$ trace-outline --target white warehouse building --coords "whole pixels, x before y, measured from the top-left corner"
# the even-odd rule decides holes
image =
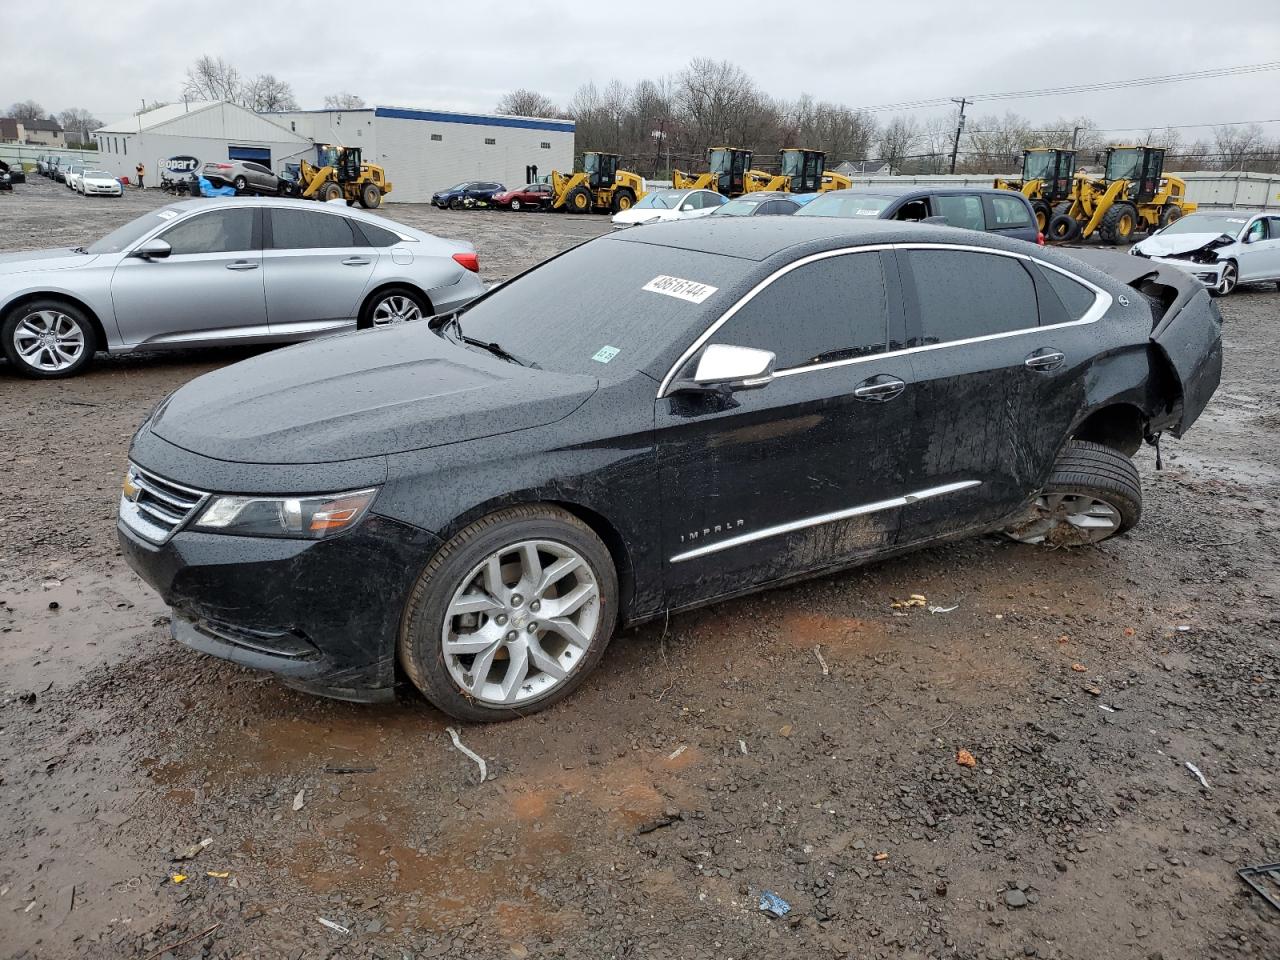
[[[547,176],[553,169],[565,172],[573,170],[575,124],[568,120],[477,114],[380,106],[350,110],[295,111],[265,115],[291,133],[322,143],[361,148],[364,160],[382,165],[392,186],[386,202],[428,202],[432,194],[466,180],[498,181],[510,188],[524,185],[528,168],[536,166],[538,176]]]
[[[96,161],[113,175],[136,181],[135,169],[140,160],[144,166],[147,187],[159,186],[163,177],[184,178],[208,161],[251,160],[278,172],[286,164],[314,158],[314,147],[311,140],[277,121],[230,102],[200,101],[165,105],[105,126],[94,131],[99,153]]]

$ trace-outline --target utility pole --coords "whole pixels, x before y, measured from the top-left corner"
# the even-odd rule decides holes
[[[965,125],[965,109],[969,102],[963,97],[957,100],[953,98],[952,102],[959,105],[958,121],[953,143],[953,147],[950,159],[950,174],[955,174],[958,150],[961,136]]]
[[[1071,143],[1071,148],[1073,151],[1077,148],[1078,136],[1082,128],[1079,126],[1074,127]]]

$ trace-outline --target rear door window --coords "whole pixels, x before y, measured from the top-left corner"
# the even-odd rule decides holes
[[[362,221],[354,221],[357,230],[363,233],[370,245],[376,247],[389,247],[401,242],[401,238],[393,232],[379,226]]]
[[[1060,272],[1043,265],[1038,268],[1062,306],[1068,319],[1072,321],[1082,319],[1094,305],[1097,295],[1092,289]],[[1045,322],[1049,322],[1046,317]]]
[[[254,250],[257,246],[254,236],[255,208],[246,207],[237,209],[226,209],[203,213],[182,222],[159,236],[171,246],[173,255],[239,252]]]
[[[980,196],[975,195],[947,194],[935,196],[936,215],[944,217],[951,226],[980,231],[985,231],[986,225]]]
[[[308,249],[345,248],[361,244],[353,236],[351,224],[345,217],[324,213],[290,209],[271,209],[272,233],[272,248],[277,250],[290,249]]]
[[[1031,225],[1030,215],[1025,204],[1021,199],[1011,196],[992,196],[991,200],[994,217],[994,226],[998,228],[1013,227],[1025,227]]]
[[[888,341],[888,309],[882,262],[879,253],[859,253],[825,258],[788,271],[751,299],[713,335],[710,342],[752,347],[776,353],[776,370],[786,370],[884,352]]]
[[[1031,275],[1020,259],[1001,255],[961,251],[912,249],[903,252],[914,282],[923,345],[939,344],[1033,328],[1039,325],[1036,291]]]

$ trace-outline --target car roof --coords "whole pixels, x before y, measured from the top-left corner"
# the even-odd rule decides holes
[[[324,210],[331,205],[312,200],[276,197],[245,196],[217,198],[194,198],[169,204],[166,208],[185,213],[200,209],[211,209],[216,205],[232,204],[306,210]],[[357,207],[349,207],[344,204],[336,204],[328,212],[348,216],[404,232],[423,234],[421,230]]]
[[[833,191],[826,193],[869,196],[898,197],[934,195],[965,194],[1022,196],[1019,192],[988,187],[977,187],[933,185],[892,186],[878,187],[868,185]]]
[[[792,199],[792,195],[779,191],[755,191],[757,192],[746,193],[731,199],[736,200],[761,200],[784,199]]]

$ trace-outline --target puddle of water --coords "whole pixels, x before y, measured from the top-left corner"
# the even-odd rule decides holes
[[[160,600],[131,574],[123,571],[120,575],[72,577],[41,582],[0,584],[0,671],[5,691],[45,690],[50,684],[69,685],[97,666],[115,662],[137,649],[141,638],[157,628],[153,623],[168,612]]]

